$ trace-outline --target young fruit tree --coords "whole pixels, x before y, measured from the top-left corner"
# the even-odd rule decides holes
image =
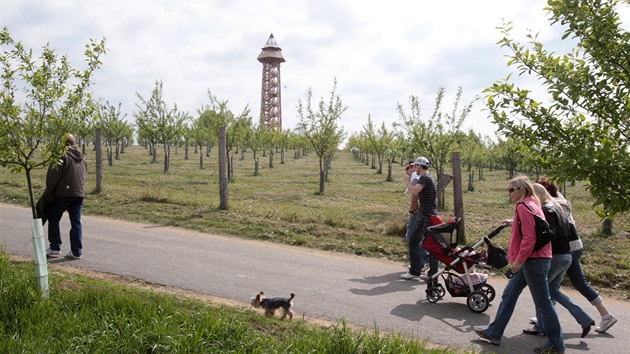
[[[91,117],[96,105],[92,102],[90,91],[92,74],[102,65],[99,59],[105,52],[105,38],[97,42],[91,40],[84,53],[87,68],[80,70],[72,67],[67,56],[60,57],[47,45],[43,47],[39,57],[34,56],[33,51],[25,49],[21,42],[15,41],[6,27],[0,33],[0,45],[2,49],[0,64],[2,73],[0,93],[0,165],[16,173],[25,173],[33,218],[33,242],[35,249],[35,261],[43,296],[47,297],[47,268],[45,259],[42,221],[37,213],[31,177],[32,170],[40,168],[47,168],[50,164],[59,164],[59,158],[67,149],[63,138],[64,134],[75,130]],[[41,247],[41,254],[37,251]]]
[[[342,127],[338,127],[338,122],[345,111],[347,107],[343,106],[341,98],[336,92],[337,84],[337,80],[334,78],[333,88],[330,94],[330,99],[327,103],[322,96],[318,105],[318,111],[314,111],[312,107],[312,91],[309,87],[306,94],[306,105],[299,99],[297,108],[300,120],[298,129],[300,133],[304,135],[319,158],[320,176],[318,195],[323,195],[325,190],[325,183],[327,179],[327,175],[334,153],[345,137],[345,133]]]

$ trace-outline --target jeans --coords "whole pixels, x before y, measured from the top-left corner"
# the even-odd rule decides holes
[[[561,350],[565,349],[563,337],[558,317],[552,304],[548,288],[547,276],[551,263],[551,259],[535,258],[530,258],[523,264],[521,268],[509,281],[503,292],[501,302],[497,310],[497,314],[494,320],[484,331],[490,338],[500,341],[507,325],[513,314],[517,300],[525,287],[529,286],[531,294],[538,312],[540,308],[542,322],[547,332],[548,340],[545,346]]]
[[[82,256],[82,232],[81,215],[84,197],[56,197],[50,208],[48,223],[48,238],[51,250],[60,251],[62,243],[60,229],[60,221],[65,211],[69,212],[68,213],[71,225],[71,229],[69,234],[72,253],[76,256]]]
[[[587,281],[583,271],[580,259],[583,253],[584,249],[581,249],[571,252],[572,256],[572,262],[566,273],[573,287],[583,295],[592,305],[596,305],[602,302],[602,299],[597,291],[593,289]]]
[[[584,328],[591,324],[594,320],[580,306],[575,303],[567,296],[560,291],[561,283],[565,273],[572,263],[572,254],[554,254],[552,260],[548,276],[549,280],[549,290],[551,298],[567,309],[580,325]],[[539,312],[537,311],[538,322],[534,327],[535,330],[544,332],[544,328],[538,324],[542,324]]]
[[[410,262],[410,273],[414,275],[419,275],[422,269],[426,263],[429,263],[429,259],[432,259],[427,251],[422,248],[422,242],[427,228],[432,225],[430,219],[422,215],[418,211],[412,216],[410,218],[407,227],[407,233],[406,235],[408,246]]]

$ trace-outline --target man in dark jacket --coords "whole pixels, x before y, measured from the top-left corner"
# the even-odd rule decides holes
[[[71,224],[70,237],[71,250],[65,256],[71,259],[80,259],[82,255],[82,232],[81,215],[85,192],[85,185],[87,170],[87,163],[84,156],[75,145],[75,137],[71,134],[66,134],[64,138],[68,149],[61,159],[61,165],[51,164],[48,170],[46,180],[46,190],[54,192],[55,199],[50,207],[48,218],[48,238],[50,245],[46,253],[47,257],[56,257],[60,255],[62,243],[60,229],[60,219],[67,210]]]

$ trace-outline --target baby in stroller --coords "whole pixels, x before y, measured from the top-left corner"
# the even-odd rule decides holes
[[[461,218],[452,218],[449,222],[429,227],[422,247],[439,261],[445,265],[444,269],[437,272],[428,280],[428,287],[426,291],[427,300],[434,304],[443,298],[447,290],[452,297],[467,297],[467,304],[470,310],[477,313],[481,313],[487,310],[490,302],[494,299],[496,294],[494,288],[486,282],[489,275],[475,272],[475,266],[499,269],[507,265],[507,253],[502,248],[493,246],[490,239],[499,233],[506,225],[502,225],[476,243],[459,248],[453,238],[459,226]],[[489,250],[475,250],[485,243]],[[437,281],[440,277],[444,280],[446,289]],[[448,236],[449,241],[444,237]]]

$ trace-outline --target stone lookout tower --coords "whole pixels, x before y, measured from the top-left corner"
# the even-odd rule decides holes
[[[281,131],[282,127],[281,92],[280,64],[286,61],[283,57],[281,48],[279,48],[274,38],[273,34],[271,34],[257,59],[257,60],[263,64],[262,79],[261,102],[261,110],[260,115],[261,123],[268,127],[274,127]]]

